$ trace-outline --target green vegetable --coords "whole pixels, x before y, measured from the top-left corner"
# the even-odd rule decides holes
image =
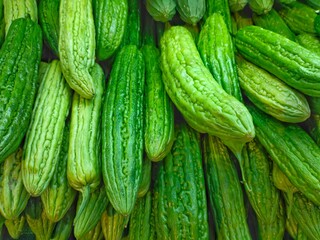
[[[144,63],[142,54],[135,45],[125,45],[117,55],[111,71],[107,89],[104,99],[102,117],[102,173],[108,197],[115,210],[122,214],[127,215],[132,211],[136,200],[141,177],[144,140],[143,142],[144,118],[143,106],[144,102]]]
[[[84,237],[78,238],[81,240],[100,240],[104,239],[104,238],[101,225],[101,221],[99,221],[94,228],[89,231],[88,233],[83,236]]]
[[[185,123],[181,123],[175,126],[175,141],[171,151],[164,160],[160,162],[159,171],[156,177],[156,182],[154,188],[153,206],[155,219],[155,231],[158,239],[209,239],[209,231],[204,176],[202,166],[202,160],[200,142],[200,135]]]
[[[65,78],[71,88],[84,98],[91,99],[96,94],[96,90],[94,87],[94,80],[90,74],[90,68],[93,67],[95,59],[95,50],[96,46],[95,37],[95,31],[92,4],[91,0],[60,0],[59,23],[60,28],[58,48],[62,71]]]
[[[141,16],[140,1],[138,0],[129,0],[128,3],[128,14],[126,27],[124,33],[122,42],[120,47],[119,48],[120,50],[123,46],[128,45],[136,45],[139,49],[141,45]]]
[[[248,0],[229,0],[229,4],[231,12],[235,12],[233,13],[243,10],[248,3]]]
[[[59,54],[58,48],[59,36],[59,10],[60,0],[41,0],[38,7],[39,23],[42,29],[43,35],[44,38],[46,42],[55,55],[58,56]]]
[[[247,12],[242,11],[243,12],[235,12],[234,15],[237,26],[237,30],[238,30],[247,26],[253,25],[252,17],[245,13]]]
[[[26,224],[26,218],[24,213],[21,213],[17,218],[9,220],[8,219],[5,221],[5,225],[7,229],[10,236],[14,239],[20,239],[20,235],[21,236]]]
[[[175,26],[167,29],[161,40],[161,66],[165,88],[170,98],[181,113],[188,124],[199,132],[211,134],[221,138],[226,145],[237,155],[239,155],[244,144],[252,139],[255,135],[251,117],[245,106],[235,98],[224,91],[221,86],[217,83],[203,63],[190,33],[186,28],[179,26]]]
[[[205,66],[209,69],[213,77],[226,92],[241,101],[242,99],[238,77],[235,59],[234,54],[234,48],[231,36],[228,31],[227,25],[225,23],[222,16],[218,13],[214,13],[206,19],[206,21],[201,30],[197,46],[201,57]]]
[[[319,11],[320,7],[320,2],[317,0],[305,0],[305,1],[307,4],[315,9],[318,9]]]
[[[48,186],[45,190],[41,195],[41,200],[43,204],[44,210],[48,218],[49,219],[54,222],[57,222],[61,220],[67,212],[73,203],[76,196],[76,192],[70,185],[67,178],[67,164],[68,156],[69,134],[69,124],[64,127],[63,139],[61,143],[61,147],[58,162],[55,171],[51,180]]]
[[[0,163],[10,155],[17,150],[22,141],[27,131],[31,117],[37,88],[38,74],[42,50],[42,41],[41,28],[30,19],[19,18],[13,22],[0,51],[0,84],[1,88],[0,93]]]
[[[152,165],[150,159],[149,159],[146,157],[145,157],[142,164],[142,168],[141,179],[138,191],[137,197],[140,198],[145,196],[145,195],[148,191],[150,187],[151,183],[151,169]]]
[[[206,1],[204,0],[176,0],[177,6],[176,5],[177,10],[179,13],[182,20],[189,24],[194,25],[201,20],[205,13],[206,9]]]
[[[304,48],[297,43],[290,40],[285,37],[273,32],[257,26],[247,26],[236,33],[236,46],[240,54],[244,56],[248,60],[270,72],[289,85],[307,95],[314,96],[320,96],[320,56]]]
[[[171,20],[176,13],[176,1],[174,0],[147,0],[146,3],[146,8],[148,12],[153,18],[156,21],[167,22]]]
[[[123,38],[124,33],[127,22],[128,12],[128,0],[93,0],[93,10],[95,22],[96,40],[96,57],[101,61],[105,60],[112,56],[114,52],[118,49]]]
[[[4,163],[0,165],[0,213],[7,219],[12,220],[18,218],[19,216],[25,208],[28,202],[30,196],[23,184],[22,178],[21,167],[22,153],[22,148],[19,148],[16,152],[10,155],[4,162]]]
[[[247,61],[242,58],[238,57],[237,62],[238,71],[241,88],[244,90],[245,94],[259,109],[281,121],[295,123],[302,122],[310,117],[310,109],[306,97],[299,92],[293,89],[273,75],[259,67]]]
[[[272,8],[274,4],[274,0],[249,0],[248,2],[250,7],[252,11],[259,15],[267,14]]]
[[[320,56],[320,39],[314,35],[306,33],[302,33],[296,36],[296,41],[302,46],[311,51],[312,51]]]
[[[251,105],[247,105],[253,118],[258,139],[265,148],[268,153],[281,170],[288,178],[293,185],[305,195],[305,196],[316,204],[320,204],[319,196],[320,192],[320,167],[317,160],[320,158],[320,149],[310,136],[300,127],[294,124],[285,124],[270,117],[265,114]]]
[[[203,139],[203,147],[204,165],[210,205],[213,212],[216,232],[219,239],[251,239],[248,225],[246,221],[246,213],[242,190],[235,166],[229,155],[227,148],[217,137],[206,135]]]
[[[59,161],[59,157],[65,124],[65,120],[68,115],[71,102],[71,91],[62,74],[59,60],[55,60],[50,63],[49,69],[46,72],[40,84],[33,111],[31,120],[24,144],[22,164],[22,172],[23,182],[28,192],[33,196],[39,196],[48,186],[53,176],[56,167]]]
[[[295,35],[290,29],[281,17],[276,10],[272,9],[266,14],[261,15],[253,14],[253,15],[252,19],[255,25],[259,26],[263,28],[274,32],[284,36],[293,41],[295,41],[296,37]]]
[[[206,6],[205,19],[206,19],[212,15],[214,13],[218,13],[222,16],[225,23],[228,29],[229,33],[232,33],[232,23],[230,10],[229,5],[229,1],[227,0],[206,0]]]

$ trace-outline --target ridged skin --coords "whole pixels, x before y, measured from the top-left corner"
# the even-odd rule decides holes
[[[14,239],[19,239],[22,233],[24,226],[27,225],[26,220],[25,214],[23,213],[16,218],[11,220],[6,219],[8,220],[5,221],[5,225],[7,229],[10,236],[11,237]]]
[[[281,171],[277,165],[278,164],[273,163],[272,176],[273,183],[275,187],[276,187],[283,192],[287,193],[287,194],[291,193],[292,194],[298,191],[298,189],[293,185],[292,184],[285,174]]]
[[[90,198],[89,198],[88,202],[79,217],[76,216],[77,220],[77,221],[74,222],[74,236],[78,239],[82,237],[87,233],[93,228],[94,228],[101,218],[102,215],[106,208],[107,208],[108,200],[105,189],[105,186],[101,184],[99,188],[97,190],[90,194]],[[77,212],[79,208],[79,207],[83,203],[81,203],[83,199],[81,196],[78,200],[77,207]]]
[[[315,96],[320,96],[320,56],[310,51],[285,37],[273,32],[257,26],[248,26],[238,31],[236,35],[236,46],[240,54],[244,56],[249,61],[263,68],[273,74],[292,87],[297,89],[306,95]]]
[[[47,216],[51,221],[56,222],[60,221],[67,212],[74,200],[76,195],[76,192],[70,185],[67,178],[67,163],[68,157],[69,135],[69,125],[66,125],[64,129],[63,138],[61,145],[58,162],[54,173],[50,182],[48,186],[45,190],[41,195],[41,199],[43,204],[44,210]]]
[[[17,150],[21,142],[27,131],[31,117],[37,89],[38,73],[42,50],[42,41],[41,28],[29,19],[25,19],[21,18],[14,21],[8,33],[5,41],[0,51],[0,127],[0,164],[4,159]]]
[[[232,25],[231,14],[229,6],[229,1],[227,0],[206,0],[206,6],[205,19],[206,19],[212,15],[213,13],[217,13],[221,14],[226,25],[228,29],[229,33],[232,33]]]
[[[54,60],[51,63],[40,84],[33,111],[31,120],[24,144],[22,164],[22,172],[23,182],[28,192],[33,196],[39,196],[46,189],[49,184],[59,160],[59,155],[65,124],[65,120],[68,115],[71,102],[71,95],[72,93],[62,74],[59,60]]]
[[[122,40],[127,22],[128,14],[128,0],[93,0],[93,9],[95,22],[96,36],[96,57],[101,61],[108,59],[118,48]]]
[[[3,0],[0,0],[0,47],[1,47],[5,39],[5,26],[4,11]]]
[[[12,154],[5,160],[3,164],[0,165],[0,213],[7,219],[16,219],[21,213],[25,208],[28,202],[30,196],[23,184],[22,178],[21,167],[22,153],[22,148],[19,148],[16,152]]]
[[[312,240],[316,240],[320,238],[320,208],[307,199],[302,193],[298,192],[293,194],[293,204],[291,210],[291,214],[295,219],[297,221],[298,225],[308,238],[308,239]]]
[[[251,238],[248,225],[246,221],[246,213],[243,195],[240,183],[234,163],[230,157],[226,146],[216,137],[205,135],[203,142],[203,151],[205,172],[211,208],[213,212],[217,236],[217,239],[241,239],[245,240]]]
[[[293,41],[295,41],[295,35],[290,29],[281,17],[276,10],[272,9],[266,14],[261,15],[253,14],[252,18],[254,23],[254,24],[263,28],[274,32],[284,36]]]
[[[320,149],[309,135],[301,128],[297,125],[291,124],[285,124],[270,117],[251,105],[246,107],[248,107],[253,118],[258,139],[271,157],[274,162],[278,165],[280,169],[288,178],[292,184],[296,187],[312,201],[316,204],[320,206],[320,167],[317,160],[320,159]]]
[[[193,25],[197,24],[202,18],[204,16],[206,9],[206,4],[205,0],[176,0],[177,5],[176,8],[179,13],[181,19],[187,23]]]
[[[159,169],[154,188],[154,196],[153,198],[155,222],[155,231],[158,239],[209,239],[207,208],[204,177],[202,166],[202,160],[199,134],[185,123],[181,123],[175,126],[175,141],[171,151],[160,164]]]
[[[127,216],[132,211],[137,195],[141,177],[144,143],[143,135],[144,131],[144,69],[144,62],[142,54],[135,45],[125,45],[117,55],[111,71],[107,89],[104,101],[102,117],[102,171],[108,197],[116,211]]]
[[[248,2],[248,0],[229,0],[229,5],[231,12],[236,12],[240,11],[244,9]]]
[[[227,93],[235,97],[241,101],[242,99],[234,54],[234,48],[232,39],[227,27],[222,16],[218,13],[213,13],[206,21],[201,30],[197,46],[201,57],[205,66],[209,69],[214,78],[222,87]]]
[[[146,240],[152,239],[151,236],[151,224],[150,226],[151,218],[151,193],[149,190],[148,193],[142,198],[137,199],[137,201],[133,210],[130,217],[129,230],[129,239],[133,239]]]
[[[285,219],[280,192],[273,184],[270,177],[272,169],[271,161],[268,157],[266,152],[258,140],[254,139],[247,144],[247,154],[243,159],[242,175],[244,175],[245,180],[244,184],[247,195],[252,206],[257,216],[259,225],[259,231],[261,239],[277,239],[282,240],[284,235],[285,227]]]
[[[104,239],[104,235],[103,234],[101,225],[101,221],[99,221],[94,228],[89,231],[88,233],[83,236],[84,237],[79,238],[79,240],[100,240]]]
[[[31,230],[34,234],[36,237],[36,239],[43,240],[49,240],[56,224],[48,219],[46,216],[44,209],[43,211],[43,206],[40,198],[30,198],[25,212],[27,222]]]
[[[5,30],[6,34],[7,34],[11,24],[15,19],[21,18],[25,18],[29,15],[31,20],[37,23],[38,21],[38,11],[37,4],[36,0],[3,0],[4,13],[5,25]]]
[[[142,168],[141,179],[139,186],[138,193],[137,197],[140,198],[145,196],[149,189],[151,184],[151,166],[152,168],[151,160],[146,157],[145,157],[142,164]]]
[[[259,67],[249,62],[242,58],[238,57],[237,62],[238,73],[241,87],[244,91],[246,96],[261,110],[281,121],[295,123],[302,122],[310,117],[310,108],[307,100],[304,95],[292,88],[276,77]]]
[[[49,46],[55,55],[58,56],[59,54],[58,48],[59,36],[59,12],[60,0],[41,0],[38,7],[39,23],[41,27],[43,32],[43,36]]]
[[[148,12],[153,18],[156,21],[167,22],[171,20],[176,13],[176,1],[174,0],[147,0],[146,3],[146,8]]]
[[[306,33],[303,33],[296,36],[296,41],[302,46],[314,52],[320,56],[320,39],[314,35]]]
[[[192,37],[186,28],[179,26],[175,26],[167,29],[161,40],[161,66],[165,88],[169,96],[190,126],[202,133],[208,133],[221,138],[224,142],[235,154],[239,154],[244,144],[252,139],[255,134],[251,116],[246,108],[242,103],[232,96],[226,93],[213,77],[202,61]]]
[[[248,2],[250,7],[252,11],[259,15],[267,14],[272,8],[274,4],[274,0],[249,0]]]
[[[123,39],[119,48],[120,50],[123,46],[128,45],[136,45],[139,49],[141,45],[141,16],[140,1],[138,0],[128,0],[128,13],[127,22],[125,26],[125,31],[123,37]]]
[[[317,0],[306,0],[305,2],[310,6],[314,8],[315,9],[320,9],[320,2]]]
[[[104,91],[105,91],[105,77],[102,68],[96,63],[90,72],[94,81],[94,86],[96,90],[95,96],[91,99],[86,99],[74,92],[72,103],[71,111],[70,132],[67,169],[67,177],[70,184],[74,189],[83,193],[86,188],[90,188],[89,192],[97,189],[101,181],[101,115]]]
[[[144,131],[145,149],[146,153],[149,159],[156,162],[162,160],[168,153],[172,147],[174,134],[174,113],[172,104],[166,92],[162,79],[162,75],[160,67],[160,53],[154,44],[147,44],[142,47],[142,52],[144,57],[145,67],[145,77],[146,81],[145,90],[145,133]]]
[[[293,239],[298,240],[308,240],[308,238],[302,231],[301,226],[299,226],[296,220],[292,214],[291,215],[288,219],[287,217],[286,225],[286,229],[287,231]]]
[[[60,221],[56,223],[55,228],[52,234],[50,239],[53,240],[65,240],[69,239],[73,229],[73,222],[76,211],[76,209],[75,204],[72,204],[68,211]]]
[[[286,5],[282,5],[282,9],[278,11],[280,15],[292,31],[297,34],[304,33],[304,32],[309,33],[315,34],[316,32],[314,24],[315,19],[317,15],[314,9],[313,9],[307,5],[299,1],[295,1],[290,4]]]
[[[120,240],[122,237],[123,232],[128,223],[129,219],[129,216],[125,216],[119,213],[113,208],[111,203],[109,203],[107,207],[106,211],[104,211],[101,217],[101,223],[103,234],[105,239]]]
[[[60,28],[58,48],[63,74],[71,88],[84,98],[90,99],[95,95],[94,80],[90,74],[90,68],[94,66],[96,45],[95,36],[95,31],[92,4],[92,0],[60,0],[59,23]]]

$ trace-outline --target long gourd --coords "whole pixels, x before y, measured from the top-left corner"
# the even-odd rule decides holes
[[[300,127],[294,124],[286,124],[268,116],[253,106],[251,105],[247,105],[253,118],[258,139],[264,147],[273,160],[278,166],[281,171],[287,176],[291,183],[316,205],[320,205],[320,167],[317,160],[320,158],[320,149],[310,136]]]
[[[191,34],[186,28],[179,26],[168,28],[161,39],[161,66],[165,88],[169,96],[175,105],[182,114],[188,124],[199,132],[214,135],[222,139],[225,144],[237,155],[239,155],[244,144],[252,139],[255,134],[251,116],[246,108],[242,103],[232,96],[226,93],[221,86],[217,83],[203,63],[194,42]]]
[[[41,195],[41,200],[43,204],[44,210],[47,216],[51,221],[56,222],[60,221],[68,211],[76,196],[76,192],[70,185],[67,178],[67,159],[68,155],[69,135],[69,123],[65,127],[63,135],[63,139],[61,143],[61,147],[58,161],[57,166],[50,182],[48,186],[45,190]]]
[[[21,142],[27,131],[31,117],[36,93],[39,67],[42,50],[42,41],[41,28],[30,19],[19,18],[12,23],[3,45],[0,51],[0,134],[0,164],[4,159],[17,150]],[[18,69],[16,66],[20,66]]]
[[[95,95],[94,81],[89,72],[91,67],[93,67],[95,59],[95,50],[96,46],[95,37],[95,31],[92,4],[92,0],[60,0],[59,21],[59,28],[60,26],[58,48],[61,65],[64,76],[70,87],[83,97],[89,99]]]
[[[14,153],[10,155],[0,167],[0,212],[5,218],[10,220],[18,218],[19,216],[25,208],[28,202],[30,196],[23,184],[22,177],[21,167],[22,153],[23,155],[22,147],[18,147],[20,148]]]
[[[272,8],[274,4],[274,0],[249,0],[248,2],[249,6],[253,12],[254,12],[259,15],[267,14]]]
[[[93,9],[95,22],[96,40],[96,57],[101,61],[105,60],[112,56],[114,52],[118,49],[122,40],[127,22],[128,12],[128,0],[93,0]]]
[[[29,16],[30,19],[36,23],[37,23],[38,19],[38,11],[37,4],[36,0],[3,0],[4,13],[5,25],[5,30],[6,34],[7,34],[11,24],[15,19],[21,18],[25,18]]]
[[[155,220],[155,231],[158,239],[209,239],[209,231],[207,211],[207,206],[205,190],[205,182],[202,166],[202,161],[200,141],[200,135],[184,122],[175,125],[175,141],[171,151],[161,163],[156,178],[154,189],[153,205]]]
[[[142,54],[138,48],[134,45],[125,45],[117,55],[111,71],[107,89],[104,99],[102,117],[102,171],[108,197],[116,211],[127,216],[132,210],[136,201],[141,175],[143,153],[144,111],[143,106],[144,96],[144,62]]]
[[[59,60],[52,61],[43,78],[40,84],[29,128],[24,145],[24,153],[22,161],[22,172],[23,182],[28,192],[33,196],[39,196],[46,189],[49,184],[59,160],[59,156],[65,123],[66,118],[68,115],[71,102],[71,91],[62,74]]]
[[[146,8],[148,12],[153,18],[154,20],[163,22],[167,22],[171,20],[176,13],[176,1],[174,0],[147,0],[146,3]]]
[[[314,96],[320,96],[320,56],[310,51],[305,48],[281,35],[257,26],[248,26],[238,31],[235,38],[236,46],[240,54],[244,56],[248,60],[273,74],[292,87],[307,95]]]
[[[96,90],[95,96],[91,99],[82,98],[79,94],[74,93],[72,101],[70,127],[70,133],[67,166],[67,178],[69,183],[75,190],[80,191],[83,196],[82,207],[78,209],[76,218],[80,215],[88,200],[91,192],[98,188],[101,181],[101,156],[100,152],[101,148],[101,113],[103,97],[105,89],[104,74],[102,69],[99,64],[95,64],[90,73],[94,81],[94,86]]]
[[[209,17],[214,13],[219,13],[222,17],[226,26],[227,26],[229,33],[232,33],[232,23],[230,10],[229,5],[229,1],[227,0],[207,0],[206,2],[206,6],[205,19],[206,19]]]

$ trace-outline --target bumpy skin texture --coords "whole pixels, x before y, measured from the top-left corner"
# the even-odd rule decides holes
[[[96,46],[94,20],[91,0],[60,0],[59,23],[60,28],[59,35],[59,43],[58,47],[62,70],[65,77],[70,87],[83,97],[90,99],[95,95],[94,81],[89,72],[91,67],[93,67],[95,59],[95,50]]]
[[[143,161],[141,177],[141,179],[138,191],[138,198],[140,198],[144,196],[148,191],[150,187],[151,183],[151,177],[152,165],[150,159],[149,160],[146,156]]]
[[[181,123],[175,126],[175,141],[171,151],[164,160],[160,163],[158,175],[156,177],[156,182],[154,187],[153,208],[155,212],[155,231],[158,239],[209,239],[207,208],[204,177],[202,166],[202,160],[199,134],[185,123]]]
[[[160,51],[153,45],[149,44],[142,47],[142,51],[145,63],[145,76],[146,80],[145,91],[145,130],[144,134],[145,144],[145,151],[149,159],[156,162],[162,160],[168,153],[172,147],[174,134],[174,113],[172,104],[165,90],[162,80],[162,76],[160,66]]]
[[[302,46],[316,53],[320,56],[320,39],[314,35],[306,33],[303,33],[296,36],[296,41]]]
[[[254,23],[254,24],[263,28],[274,32],[282,35],[293,41],[295,41],[295,35],[290,29],[281,17],[277,12],[276,10],[272,9],[266,14],[261,15],[253,14],[252,18]]]
[[[246,240],[251,238],[247,222],[246,221],[246,213],[242,191],[236,168],[229,155],[228,149],[225,146],[218,138],[207,135],[206,134],[203,140],[203,148],[204,164],[210,202],[210,206],[213,211],[216,230],[217,235],[218,233],[218,239],[241,239]]]
[[[31,117],[33,107],[37,89],[38,73],[42,50],[42,41],[41,28],[29,19],[20,18],[14,21],[8,33],[5,41],[0,51],[0,139],[0,164],[4,159],[17,150],[21,142],[27,131]]]
[[[89,232],[92,228],[94,228],[99,221],[108,204],[108,200],[105,189],[104,185],[100,185],[100,186],[97,190],[90,194],[89,200],[88,201],[85,207],[79,216],[78,215],[78,210],[80,205],[81,207],[83,198],[80,197],[78,200],[77,207],[77,214],[76,219],[78,219],[74,221],[74,236],[78,239],[79,239]]]
[[[23,185],[21,169],[22,152],[22,148],[18,148],[16,152],[10,155],[0,167],[0,213],[7,219],[14,219],[18,217],[25,208],[28,202],[30,196]]]
[[[37,23],[38,21],[38,11],[37,4],[36,0],[3,0],[4,13],[5,25],[5,30],[6,34],[7,34],[11,24],[15,19],[21,18],[25,18],[29,15],[30,19]]]
[[[60,221],[56,223],[55,228],[52,234],[50,239],[53,240],[62,240],[69,239],[73,229],[73,222],[76,210],[76,208],[75,204],[72,204],[68,211]]]
[[[58,53],[59,31],[59,12],[60,0],[41,0],[38,7],[39,15],[39,23],[42,29],[44,38],[54,54],[58,56],[59,52]]]
[[[161,66],[165,88],[172,101],[181,113],[190,126],[202,133],[208,133],[220,137],[229,148],[237,155],[241,150],[244,144],[252,139],[255,134],[252,119],[250,114],[244,105],[234,97],[226,93],[221,86],[217,83],[203,63],[193,40],[192,36],[186,28],[179,26],[174,26],[165,32],[161,40]]]
[[[222,87],[227,93],[235,97],[241,101],[242,99],[235,60],[233,42],[223,18],[219,13],[214,13],[207,19],[201,30],[197,46],[201,57],[205,66],[209,69],[214,78]]]
[[[141,175],[144,141],[143,137],[144,127],[144,62],[142,54],[135,45],[125,45],[117,55],[111,71],[107,89],[104,101],[102,117],[102,171],[108,197],[114,208],[121,214],[128,215],[133,209],[137,196]]]
[[[26,220],[25,214],[23,213],[16,218],[11,220],[6,219],[8,220],[5,221],[5,225],[7,229],[10,236],[11,237],[14,239],[19,239],[22,233],[24,226],[27,225]]]
[[[227,0],[206,0],[206,6],[205,19],[206,19],[212,15],[213,13],[217,13],[221,14],[226,25],[228,29],[229,33],[232,33],[232,23],[230,10],[229,5],[229,1]]]
[[[60,221],[64,216],[67,212],[74,200],[76,195],[76,192],[70,185],[67,178],[67,160],[68,156],[69,134],[69,125],[66,125],[64,130],[58,162],[54,173],[50,182],[48,186],[45,190],[41,195],[41,199],[43,204],[44,210],[47,216],[51,221],[56,222]]]
[[[206,9],[206,4],[205,0],[176,0],[177,6],[176,5],[177,10],[179,13],[182,20],[189,24],[194,25],[201,20],[205,13]]]
[[[116,51],[120,44],[122,40],[127,22],[128,12],[128,0],[93,0],[93,7],[95,23],[96,35],[96,57],[101,61],[108,59]]]
[[[320,167],[317,160],[320,159],[320,149],[310,136],[301,128],[297,125],[291,124],[285,124],[268,116],[253,106],[252,105],[248,105],[251,114],[255,125],[258,140],[259,140],[273,160],[279,167],[282,172],[287,176],[291,183],[309,199],[319,206],[320,204]]]
[[[38,239],[42,239],[46,240],[50,238],[55,226],[55,223],[49,220],[46,216],[45,212],[44,212],[42,203],[40,198],[30,198],[25,212],[27,222],[31,230],[35,235],[37,240]]]
[[[320,219],[320,210],[319,206],[317,206],[305,197],[301,192],[298,192],[293,194],[293,204],[291,210],[291,215],[296,219],[297,223],[301,229],[309,239],[316,240],[320,238],[320,227],[319,223]]]
[[[254,139],[247,144],[247,153],[243,159],[242,175],[244,175],[245,180],[244,184],[247,195],[252,206],[257,216],[259,225],[259,231],[261,239],[277,239],[282,240],[284,235],[285,225],[285,219],[282,200],[280,194],[280,192],[273,184],[270,177],[272,169],[271,161],[263,147],[257,139]]]
[[[167,22],[171,20],[176,13],[176,1],[174,0],[147,0],[146,3],[146,8],[148,12],[153,18],[156,21]]]
[[[86,192],[94,191],[99,185],[101,181],[101,158],[100,154],[101,148],[101,112],[105,87],[105,77],[102,68],[96,63],[90,72],[94,81],[94,86],[96,90],[95,96],[91,99],[86,99],[74,92],[72,103],[71,111],[70,132],[67,169],[67,177],[71,186],[78,191],[84,192],[86,188],[91,189]]]
[[[229,4],[231,12],[236,12],[240,11],[244,9],[248,2],[248,0],[229,0]]]
[[[299,1],[295,1],[290,4],[286,5],[282,5],[282,7],[279,11],[280,15],[287,24],[292,31],[297,34],[303,33],[305,32],[315,34],[316,30],[314,25],[316,16],[317,16],[316,11],[307,5],[302,3]]]
[[[141,16],[140,1],[138,0],[129,0],[128,3],[128,13],[127,22],[125,26],[125,31],[123,37],[123,39],[119,48],[120,50],[123,46],[128,45],[136,45],[139,49],[141,45]]]
[[[306,98],[304,95],[290,87],[278,78],[259,67],[239,57],[237,59],[237,65],[240,83],[241,87],[244,91],[247,97],[260,109],[268,114],[269,114],[281,121],[295,123],[302,122],[310,117],[310,108]]]
[[[68,115],[71,102],[71,95],[72,93],[62,74],[59,60],[54,60],[51,63],[40,84],[34,107],[30,124],[26,137],[23,150],[22,169],[23,182],[28,192],[33,196],[39,196],[46,189],[49,184],[59,160],[59,156],[65,123],[66,118]]]
[[[152,239],[151,236],[151,223],[150,225],[151,219],[151,205],[152,207],[151,198],[151,193],[150,191],[142,198],[138,198],[130,217],[129,234],[129,239],[134,239],[147,240]]]
[[[109,239],[120,240],[122,236],[124,230],[129,220],[129,216],[125,216],[119,213],[113,208],[111,202],[107,207],[106,211],[104,211],[101,217],[101,223],[103,234],[105,239]]]
[[[274,2],[274,0],[249,0],[249,6],[253,12],[254,12],[259,15],[267,14],[272,9]]]
[[[238,31],[236,35],[235,41],[238,52],[251,62],[270,72],[289,85],[307,95],[314,96],[320,96],[320,56],[310,51],[285,37],[273,32],[257,26],[248,26]]]
[[[88,233],[81,237],[81,240],[100,240],[104,239],[104,238],[101,225],[101,221],[99,221],[94,228],[91,229]]]

